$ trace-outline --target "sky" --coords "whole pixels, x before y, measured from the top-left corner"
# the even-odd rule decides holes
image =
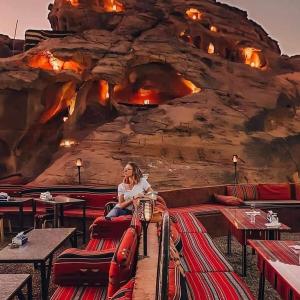
[[[272,38],[278,41],[283,54],[293,55],[300,54],[300,35],[299,31],[300,25],[300,0],[218,0],[221,2],[235,6],[247,11],[250,18],[260,24]],[[18,19],[18,23],[17,38],[24,39],[24,33],[26,29],[51,29],[47,19],[48,11],[48,5],[52,0],[0,0],[0,33],[7,34],[13,38],[16,21]]]

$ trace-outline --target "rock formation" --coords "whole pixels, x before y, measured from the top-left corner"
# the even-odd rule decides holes
[[[243,159],[238,163],[239,182],[284,181],[295,179],[300,167],[299,149],[300,145],[300,57],[281,56],[279,46],[259,25],[247,19],[247,13],[215,1],[151,0],[146,1],[126,0],[101,0],[97,1],[81,0],[57,0],[50,7],[49,19],[53,29],[58,30],[75,31],[74,35],[61,39],[49,39],[23,54],[0,60],[0,176],[18,172],[40,184],[71,184],[77,181],[75,161],[79,156],[83,161],[82,183],[102,186],[115,185],[120,181],[122,166],[129,160],[137,161],[150,176],[149,180],[158,188],[184,187],[233,182],[234,171],[231,159],[234,153]]]

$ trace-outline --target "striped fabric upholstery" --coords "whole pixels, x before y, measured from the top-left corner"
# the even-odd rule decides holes
[[[198,205],[194,205],[182,207],[169,208],[169,212],[172,214],[191,213],[199,213],[203,214],[208,213],[219,213],[221,208],[225,207],[225,205],[217,204],[200,204]]]
[[[99,239],[90,239],[86,247],[86,250],[89,251],[97,251],[110,249],[114,248],[113,249],[117,248],[118,242],[119,244],[119,239],[103,238]]]
[[[107,291],[107,287],[86,287],[83,286],[79,287],[59,287],[55,292],[51,298],[51,300],[75,300],[73,299],[80,300],[106,300]]]
[[[177,229],[175,224],[172,222],[170,222],[170,233],[172,241],[173,241],[176,248],[178,252],[181,252],[183,247],[182,241],[181,239],[181,235]]]
[[[177,219],[176,227],[179,232],[182,233],[191,232],[189,233],[202,232],[202,233],[206,232],[206,230],[199,220],[191,213],[184,213],[182,214],[176,214],[176,221]]]
[[[170,260],[169,269],[169,285],[168,296],[168,300],[178,300],[182,299],[182,300],[186,299],[186,294],[185,283],[184,279],[183,279],[179,269],[172,260],[171,262]]]
[[[240,184],[238,185],[230,185],[226,186],[227,191],[227,195],[232,196],[234,196],[241,199],[245,201],[253,200],[257,200],[258,199],[258,195],[257,186],[254,184]]]
[[[133,279],[131,279],[118,290],[110,299],[111,300],[128,300],[132,299],[133,290],[135,282],[135,280]]]
[[[220,272],[233,271],[231,266],[213,242],[210,237],[207,233],[202,234],[196,233],[185,233],[182,237],[183,247],[183,251],[182,255],[181,262],[186,272]]]
[[[38,44],[42,41],[51,38],[63,38],[74,34],[74,32],[66,31],[59,31],[41,30],[26,30],[25,35],[25,40],[24,51],[26,51],[32,48]]]
[[[206,300],[253,300],[255,299],[248,288],[238,275],[233,272],[209,272],[207,273],[186,273],[188,299],[193,300],[197,299]]]
[[[80,285],[85,285],[94,286],[96,285],[103,286],[107,285],[108,281],[108,275],[111,262],[115,249],[110,249],[99,251],[90,251],[73,248],[71,248],[64,251],[57,259],[54,265],[54,282],[59,285],[65,286]]]

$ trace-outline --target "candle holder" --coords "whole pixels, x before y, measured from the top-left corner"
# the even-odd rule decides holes
[[[82,160],[83,159],[79,158],[76,160],[76,164],[78,171],[78,183],[80,186],[81,182],[81,174]]]
[[[139,215],[143,230],[143,241],[144,257],[148,256],[147,255],[147,232],[148,226],[151,220],[153,212],[153,207],[152,200],[147,198],[141,198],[139,202]]]

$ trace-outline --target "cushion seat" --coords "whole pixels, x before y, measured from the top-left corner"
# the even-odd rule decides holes
[[[186,273],[187,288],[187,292],[190,299],[213,300],[220,300],[218,299],[227,300],[240,300],[255,299],[246,285],[239,277],[236,273],[232,272],[220,272],[198,273],[191,273]]]
[[[51,300],[71,300],[75,299],[80,300],[106,300],[107,292],[107,288],[105,287],[88,287],[80,286],[76,287],[71,286],[73,287],[58,287],[55,292],[51,298]]]
[[[219,213],[221,209],[222,208],[227,207],[229,207],[221,204],[208,203],[204,203],[202,204],[194,205],[182,207],[169,208],[169,212],[172,214],[191,213],[201,214],[210,213]]]
[[[205,233],[206,231],[205,227],[201,224],[201,222],[197,219],[193,213],[185,213],[181,214],[176,214],[175,216],[177,221],[175,224],[176,227],[179,233],[192,233],[200,232]]]
[[[182,239],[183,247],[181,262],[187,272],[220,272],[233,271],[233,269],[226,259],[215,245],[207,233],[202,234],[200,233],[186,233],[180,238]]]
[[[116,248],[119,242],[119,239],[102,238],[100,239],[90,239],[85,249],[88,251],[96,251],[105,250],[109,249]]]

